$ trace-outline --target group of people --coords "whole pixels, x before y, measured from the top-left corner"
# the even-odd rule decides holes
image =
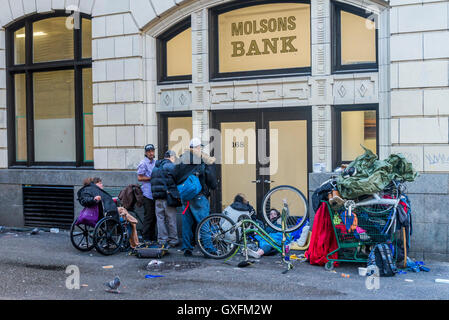
[[[210,213],[210,206],[209,199],[211,190],[216,189],[217,183],[215,159],[202,151],[201,139],[195,138],[190,141],[190,147],[178,159],[174,151],[166,151],[162,160],[155,160],[155,147],[151,144],[146,145],[144,151],[145,158],[139,163],[137,170],[137,178],[140,183],[143,196],[144,215],[142,235],[144,244],[134,243],[131,247],[142,245],[157,245],[164,248],[177,247],[180,243],[178,238],[177,219],[177,208],[181,206],[183,211],[182,220],[182,250],[185,256],[191,256],[194,245],[194,234],[196,225]],[[89,178],[84,181],[84,186],[78,191],[78,200],[82,206],[87,207],[102,204],[100,215],[109,214],[125,217],[132,220],[132,216],[122,216],[123,211],[118,210],[112,198],[104,189],[103,184],[100,178]],[[201,191],[186,204],[181,201],[177,186],[185,181],[192,174],[197,175],[201,185]],[[255,210],[251,207],[243,194],[238,194],[229,208],[238,212],[248,212],[255,217]],[[263,239],[259,239],[261,247],[249,253],[256,258],[273,252],[272,248],[263,243]],[[273,219],[278,219],[279,211],[272,209]]]
[[[182,249],[186,256],[192,255],[194,235],[193,227],[209,214],[210,210],[209,198],[211,190],[217,189],[217,182],[215,164],[215,159],[201,151],[202,145],[200,139],[195,138],[190,141],[190,148],[177,158],[175,153],[169,149],[162,160],[155,160],[155,147],[151,144],[145,146],[145,158],[139,163],[137,171],[138,181],[142,183],[142,190],[144,198],[144,226],[142,231],[144,240],[168,247],[176,247],[179,243],[176,219],[177,212],[176,207],[183,205],[182,230]],[[201,186],[201,190],[197,196],[190,200],[187,209],[185,203],[181,203],[177,186],[186,180],[192,173],[197,173]]]
[[[142,245],[157,245],[166,248],[179,246],[177,224],[177,207],[183,206],[182,227],[182,249],[187,257],[192,255],[194,243],[194,226],[209,214],[210,210],[209,198],[210,191],[216,189],[217,183],[215,164],[215,158],[211,157],[202,151],[201,139],[195,138],[190,141],[190,148],[177,158],[175,152],[169,150],[165,152],[164,159],[155,160],[155,147],[151,144],[146,145],[144,151],[145,158],[138,164],[137,175],[143,195],[144,216],[142,234],[144,243]],[[98,205],[101,209],[100,216],[107,214],[119,216],[119,211],[111,196],[104,189],[103,184],[100,178],[89,178],[84,181],[84,185],[78,192],[78,200],[82,206],[87,207]],[[177,186],[183,182],[193,173],[197,175],[201,185],[201,190],[194,198],[190,200],[188,206],[181,202]]]

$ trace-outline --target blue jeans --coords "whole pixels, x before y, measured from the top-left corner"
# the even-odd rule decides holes
[[[192,243],[194,238],[194,236],[192,228],[195,221],[198,225],[201,220],[209,215],[210,207],[209,201],[207,199],[204,195],[197,195],[194,199],[190,200],[190,204],[188,209],[182,217],[182,251],[188,250],[192,251],[193,249]],[[210,238],[206,238],[204,242],[203,242],[206,248],[215,251],[217,250],[213,248],[212,243]],[[187,203],[183,203],[183,211],[185,208]]]

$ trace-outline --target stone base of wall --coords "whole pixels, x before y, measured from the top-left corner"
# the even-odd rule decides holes
[[[137,174],[133,171],[109,171],[87,170],[32,170],[6,169],[0,171],[0,202],[2,206],[0,213],[0,225],[14,227],[24,227],[22,185],[69,186],[74,186],[75,212],[76,217],[82,209],[77,200],[77,191],[82,187],[83,180],[88,177],[101,177],[105,187],[124,187],[128,185],[137,183]]]
[[[83,180],[88,177],[100,177],[103,181],[105,187],[118,187],[123,188],[131,184],[137,184],[137,175],[135,171],[111,171],[89,170],[24,170],[6,169],[0,171],[0,201],[1,205],[0,214],[0,226],[13,227],[24,227],[22,185],[41,185],[50,186],[54,185],[61,186],[74,186],[74,197],[75,209],[74,216],[77,217],[82,209],[82,207],[77,200],[77,192],[82,186]],[[178,210],[177,220],[179,241],[181,241],[181,236],[182,210]],[[142,218],[143,216],[143,207],[135,209]]]
[[[412,221],[413,227],[411,239],[411,249],[410,256],[419,260],[432,260],[449,261],[449,174],[422,174],[412,183],[406,183],[407,190],[406,193],[410,200],[412,208]],[[309,176],[309,198],[310,200],[315,189],[332,176],[332,173],[311,173]],[[311,222],[314,215],[313,209],[310,210]]]

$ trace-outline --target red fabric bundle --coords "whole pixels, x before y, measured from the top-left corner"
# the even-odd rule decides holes
[[[332,225],[328,208],[326,203],[322,203],[315,215],[313,225],[312,234],[310,242],[309,249],[305,252],[305,256],[308,260],[310,264],[320,265],[322,266],[328,263],[327,254],[338,249],[338,245]],[[338,255],[336,251],[330,258],[333,259],[338,259]]]

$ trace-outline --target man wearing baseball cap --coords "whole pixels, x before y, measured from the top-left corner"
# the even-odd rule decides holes
[[[210,206],[209,202],[210,190],[216,189],[217,185],[217,180],[215,170],[215,158],[211,157],[201,150],[202,144],[200,138],[193,138],[190,143],[190,149],[183,153],[176,163],[173,173],[173,181],[178,185],[184,182],[191,174],[196,174],[201,184],[201,189],[200,193],[187,203],[183,203],[182,232],[182,248],[185,256],[191,256],[193,249],[192,243],[194,239],[193,226],[198,223],[210,213]],[[208,245],[212,245],[210,240]]]
[[[151,188],[151,178],[152,172],[155,166],[155,148],[153,144],[149,144],[144,147],[145,156],[143,160],[139,163],[137,170],[138,177],[138,181],[142,183],[142,187],[141,187],[144,198],[144,215],[143,228],[142,233],[144,241],[151,242],[157,242],[157,234],[156,225],[157,223],[155,211],[155,204],[152,193]]]

